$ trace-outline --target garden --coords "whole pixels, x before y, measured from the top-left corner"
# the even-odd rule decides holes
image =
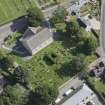
[[[2,70],[10,75],[6,75],[9,79],[10,87],[7,86],[7,90],[11,87],[16,89],[14,90],[18,91],[16,88],[18,85],[16,86],[17,82],[18,84],[19,82],[19,87],[24,87],[25,90],[31,94],[28,94],[28,101],[30,102],[25,105],[32,105],[36,104],[36,100],[39,104],[41,101],[48,104],[53,103],[56,98],[58,94],[57,89],[57,88],[77,74],[81,72],[86,71],[89,64],[90,63],[96,59],[96,57],[94,53],[97,47],[98,43],[96,38],[92,33],[88,32],[86,32],[84,28],[80,27],[76,17],[67,22],[64,21],[64,18],[67,13],[65,9],[61,7],[60,7],[54,14],[51,20],[51,25],[52,23],[53,28],[56,28],[55,41],[50,45],[39,52],[30,59],[29,60],[25,59],[24,59],[19,55],[16,54],[12,52],[8,54],[4,54],[7,56],[0,58],[1,62],[6,68],[0,70]],[[14,97],[12,92],[7,91],[0,101],[0,102],[4,103],[1,105],[5,105],[5,100],[10,101],[11,105],[14,105],[14,101],[16,105],[20,102],[24,102],[22,101],[17,101],[15,96],[15,101],[13,99]],[[15,36],[7,39],[7,41],[10,45],[11,41],[13,43],[18,39],[17,35]],[[13,66],[15,60],[19,66],[19,68],[14,68]],[[17,94],[20,99],[18,100],[24,100],[23,96],[21,96]],[[24,105],[24,103],[21,103],[21,105]],[[7,97],[10,96],[12,97]]]
[[[13,32],[13,33],[4,39],[4,45],[10,47],[16,44],[19,40],[22,35],[22,33],[18,32]]]

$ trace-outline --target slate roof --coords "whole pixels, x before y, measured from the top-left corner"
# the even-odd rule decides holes
[[[27,42],[27,43],[31,50],[35,49],[37,47],[50,38],[53,37],[52,33],[50,32],[48,28],[45,28],[41,30],[38,32],[36,31],[40,29],[38,28],[39,29],[34,28],[30,27],[32,28],[28,28],[21,39],[22,42],[25,42],[23,41]]]

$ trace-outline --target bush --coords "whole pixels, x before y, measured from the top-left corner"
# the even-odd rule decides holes
[[[23,68],[19,66],[20,67],[18,67],[14,70],[14,74],[13,74],[16,81],[17,82],[21,83],[22,84],[27,84],[26,78],[27,74],[27,71],[25,70],[23,70]]]
[[[44,59],[45,62],[49,65],[51,65],[59,63],[59,56],[57,54],[53,53],[49,54],[46,54],[43,59]]]
[[[52,25],[55,25],[56,23],[60,23],[64,22],[64,18],[68,13],[65,8],[59,6],[55,12],[54,12],[53,16],[50,21],[51,21]]]
[[[7,69],[15,67],[14,66],[14,62],[15,62],[13,57],[8,55],[9,56],[4,57],[1,62],[4,68]]]
[[[53,101],[57,98],[58,94],[58,90],[56,86],[49,86],[46,84],[41,84],[41,86],[39,86],[36,88],[35,89],[34,93],[36,97],[37,98],[41,101],[47,104],[51,104],[53,102],[55,102]]]
[[[13,86],[8,85],[4,90],[4,93],[1,97],[0,95],[0,105],[25,105],[26,104],[28,100],[27,95],[29,94],[24,90],[26,89],[24,89],[18,84],[17,84]]]

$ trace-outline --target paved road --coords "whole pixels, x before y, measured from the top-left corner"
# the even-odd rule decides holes
[[[43,11],[43,12],[46,18],[47,17],[51,17],[53,13],[57,8],[59,6],[55,5],[57,6],[50,7],[44,10]],[[79,0],[67,0],[67,2],[63,2],[62,4],[59,4],[67,9],[71,7],[70,6],[75,2]]]
[[[101,51],[103,52],[101,53],[102,55],[100,56],[105,57],[105,0],[102,0],[101,13],[101,26],[100,33],[101,31],[100,40],[100,44],[102,48]]]

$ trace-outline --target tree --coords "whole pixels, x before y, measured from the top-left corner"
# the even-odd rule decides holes
[[[54,0],[55,3],[58,4],[60,3],[60,0]]]
[[[61,76],[70,76],[70,77],[74,76],[80,72],[82,72],[86,70],[87,68],[87,63],[85,62],[84,55],[82,54],[80,54],[76,56],[73,56],[70,62],[68,62],[64,63],[62,67],[58,70],[57,69],[57,73]]]
[[[74,75],[85,70],[86,70],[87,66],[86,62],[84,60],[84,56],[80,55],[76,56],[74,56],[71,61],[70,64],[70,69]]]
[[[2,61],[2,60],[5,56],[5,54],[0,48],[0,61]]]
[[[53,101],[57,98],[58,94],[58,90],[56,86],[50,86],[43,84],[39,85],[41,86],[36,87],[34,93],[36,97],[37,98],[41,101],[47,104],[51,104],[53,102],[55,102]]]
[[[42,12],[38,7],[36,7],[28,9],[27,13],[28,15],[28,19],[29,25],[33,27],[37,27],[37,26],[41,25],[42,21],[43,23],[44,17],[44,16]]]
[[[87,36],[84,40],[82,45],[80,46],[79,47],[83,53],[89,55],[93,53],[93,51],[94,53],[98,45],[98,43],[96,37],[92,34],[91,34],[87,35]]]
[[[14,74],[13,74],[16,82],[20,83],[24,85],[27,85],[28,83],[27,78],[29,74],[27,70],[26,70],[20,66],[18,67],[14,70]]]
[[[26,90],[18,84],[17,84],[13,86],[8,85],[4,90],[4,94],[1,96],[0,97],[0,105],[22,105],[26,104],[28,100],[27,95],[28,97],[28,92],[26,92]]]
[[[68,13],[65,8],[64,8],[60,6],[59,6],[55,12],[54,11],[53,16],[50,21],[51,21],[52,25],[59,23],[60,23],[64,22],[64,18]]]
[[[13,68],[14,64],[14,62],[15,62],[13,57],[9,55],[7,56],[2,59],[2,63],[5,68],[6,69]]]
[[[66,23],[66,29],[67,35],[73,36],[77,34],[80,28],[79,24],[76,19],[72,19],[74,20],[70,20],[70,22]]]

